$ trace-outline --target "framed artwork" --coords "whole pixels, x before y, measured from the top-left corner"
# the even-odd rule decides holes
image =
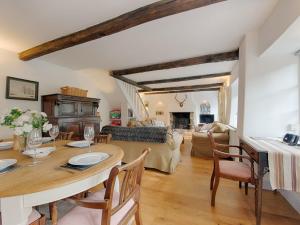
[[[160,116],[165,114],[164,113],[163,111],[156,111],[156,116]]]
[[[12,77],[7,76],[6,81],[6,98],[9,99],[28,100],[34,101],[38,101],[38,96],[39,82],[22,79],[18,78]]]

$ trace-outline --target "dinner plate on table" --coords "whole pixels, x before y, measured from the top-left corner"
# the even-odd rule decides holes
[[[88,153],[82,154],[75,156],[70,159],[69,158],[68,164],[72,165],[73,166],[91,166],[99,163],[109,158],[109,154],[101,152],[91,152],[93,153]]]
[[[12,166],[17,163],[17,160],[15,159],[0,159],[0,172],[11,166]]]
[[[13,142],[11,141],[7,142],[0,142],[0,150],[4,150],[11,149],[13,146]]]
[[[81,148],[89,147],[89,142],[84,140],[82,141],[74,141],[67,143],[67,146]],[[92,141],[91,144],[93,143]]]

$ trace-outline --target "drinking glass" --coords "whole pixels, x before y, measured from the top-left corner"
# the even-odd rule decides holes
[[[89,148],[89,152],[92,152],[91,147],[90,148],[91,143],[94,138],[95,133],[94,132],[94,127],[91,125],[87,125],[86,127],[85,125],[84,132],[84,137],[87,142],[88,140]]]
[[[56,147],[55,142],[56,139],[59,134],[59,129],[58,125],[53,125],[51,129],[49,130],[49,134],[53,140],[53,144],[55,148]]]
[[[33,166],[37,164],[39,162],[36,159],[37,149],[41,144],[42,146],[42,133],[41,129],[33,129],[29,134],[27,138],[27,144],[30,149],[34,149],[34,155],[33,160],[31,165]]]

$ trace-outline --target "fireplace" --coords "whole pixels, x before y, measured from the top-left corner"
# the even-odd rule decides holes
[[[194,113],[188,112],[171,112],[170,115],[170,124],[172,128],[177,129],[189,129],[193,128],[190,126],[193,125],[194,117],[193,119]]]

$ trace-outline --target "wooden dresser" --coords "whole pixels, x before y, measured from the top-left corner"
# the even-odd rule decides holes
[[[100,99],[95,98],[81,97],[67,95],[57,94],[51,94],[42,96],[42,111],[48,115],[49,122],[53,124],[58,124],[60,131],[67,132],[74,131],[74,136],[73,134],[74,139],[83,139],[84,129],[85,125],[89,124],[93,124],[96,134],[100,132],[100,116],[97,116],[97,110],[99,106]]]

